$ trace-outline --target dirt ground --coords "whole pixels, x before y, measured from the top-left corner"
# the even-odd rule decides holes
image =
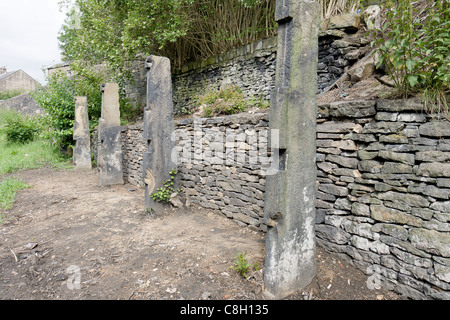
[[[238,226],[221,214],[192,206],[182,209],[169,208],[166,212],[151,216],[144,209],[144,189],[127,184],[108,187],[98,187],[96,170],[81,172],[43,168],[14,174],[32,187],[18,193],[14,207],[10,210],[2,213],[4,218],[0,230],[0,299],[65,300],[117,299],[176,300],[181,299],[198,300],[207,299],[220,300],[224,299],[263,300],[264,235]],[[309,287],[292,295],[287,299],[346,300],[392,300],[401,298],[392,292],[368,290],[366,283],[367,276],[319,248],[317,252],[318,271],[317,276]],[[261,269],[252,272],[246,280],[231,268],[236,255],[246,251],[248,261],[252,264],[256,262]]]

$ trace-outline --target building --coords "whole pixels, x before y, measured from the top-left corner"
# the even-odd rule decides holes
[[[39,84],[37,81],[22,70],[10,71],[9,73],[5,67],[0,67],[0,93],[5,91],[14,90],[20,90],[24,92],[29,92],[35,90]]]
[[[60,62],[62,63],[55,64],[47,68],[48,77],[49,76],[58,72],[62,72],[64,73],[70,78],[73,74],[72,70],[70,68],[70,62]]]

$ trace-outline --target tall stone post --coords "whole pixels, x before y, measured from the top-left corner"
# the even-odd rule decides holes
[[[145,185],[145,206],[147,210],[153,210],[157,212],[163,209],[162,204],[153,200],[151,196],[158,188],[163,187],[164,182],[171,179],[169,173],[172,169],[176,169],[176,160],[172,156],[173,152],[175,157],[175,140],[171,138],[174,133],[174,124],[170,59],[153,55],[148,57],[146,61],[147,75],[147,105],[144,111],[144,128],[143,137],[147,146],[147,150],[144,155],[143,160],[143,178]],[[174,181],[174,189],[176,189],[176,181]]]
[[[274,161],[278,167],[275,174],[267,176],[266,184],[264,218],[267,227],[265,268],[264,279],[267,296],[278,300],[310,284],[316,273],[314,225],[315,221],[316,143],[316,124],[317,104],[316,99],[317,81],[319,10],[318,3],[312,0],[277,0],[275,18],[279,25],[276,79],[275,88],[272,94],[269,124],[272,134],[278,130],[278,141],[271,141],[271,146],[277,146],[274,151]]]
[[[102,85],[102,105],[101,116],[99,120],[98,135],[99,144],[98,151],[98,184],[101,186],[124,184],[123,175],[123,159],[121,135],[118,84],[116,83],[107,83]]]
[[[75,146],[73,150],[73,160],[76,169],[92,169],[91,157],[90,148],[90,134],[88,112],[87,101],[87,97],[84,96],[80,97],[74,97],[75,105],[75,118],[73,130],[73,138],[76,142]]]

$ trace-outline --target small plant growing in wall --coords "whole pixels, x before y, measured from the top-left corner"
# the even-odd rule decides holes
[[[197,102],[199,106],[203,108],[202,116],[207,117],[212,117],[220,115],[229,115],[243,112],[252,107],[261,108],[266,108],[270,105],[261,97],[257,98],[253,97],[246,97],[242,89],[235,85],[231,84],[224,87],[219,90],[212,89],[208,90],[205,94],[198,97]]]
[[[180,188],[175,191],[174,186],[174,182],[177,172],[174,168],[169,172],[170,176],[170,179],[164,182],[162,187],[158,188],[156,192],[150,195],[150,196],[154,201],[158,202],[162,202],[169,203],[172,197],[172,194],[181,192]]]

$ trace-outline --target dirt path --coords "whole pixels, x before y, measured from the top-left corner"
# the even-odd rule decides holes
[[[145,212],[143,203],[144,189],[129,185],[98,187],[96,171],[80,172],[44,169],[24,171],[15,175],[33,187],[19,192],[14,208],[4,214],[6,218],[0,229],[0,299],[193,299],[264,299],[262,278],[263,270],[255,271],[246,280],[230,267],[238,253],[247,252],[248,261],[263,266],[265,241],[263,235],[240,227],[222,215],[196,207],[166,211],[152,217]],[[399,299],[394,293],[367,290],[365,275],[350,266],[319,249],[318,254],[318,275],[307,291],[294,294],[289,299]]]

